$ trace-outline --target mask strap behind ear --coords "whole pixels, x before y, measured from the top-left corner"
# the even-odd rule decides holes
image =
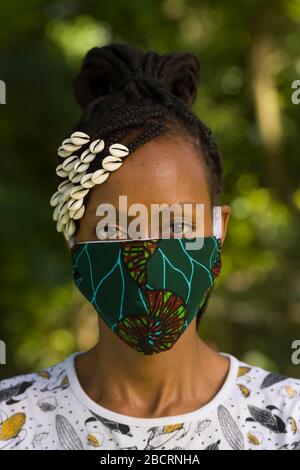
[[[213,209],[213,229],[214,235],[217,239],[221,239],[222,237],[222,213],[221,206],[214,206]]]

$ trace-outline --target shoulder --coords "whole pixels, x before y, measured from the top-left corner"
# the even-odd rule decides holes
[[[9,405],[18,403],[33,390],[43,390],[44,388],[48,389],[55,386],[59,387],[60,383],[62,387],[68,385],[68,379],[66,375],[66,361],[63,361],[47,368],[26,374],[22,374],[0,380],[0,406],[4,403]]]
[[[300,379],[276,373],[238,361],[238,368],[236,380],[236,384],[244,399],[246,416],[246,420],[255,430],[258,426],[277,435],[284,436],[284,440],[281,440],[284,444],[283,448],[288,448],[292,446],[300,446]]]
[[[29,373],[6,378],[0,381],[0,449],[8,447],[11,448],[21,448],[27,442],[29,437],[32,438],[38,427],[41,427],[43,422],[51,416],[45,412],[54,410],[57,406],[59,398],[59,393],[69,387],[69,379],[67,373],[65,360],[45,369]]]
[[[289,377],[281,374],[266,370],[260,367],[254,366],[238,360],[237,383],[239,385],[249,385],[249,391],[252,391],[257,395],[262,395],[267,398],[275,398],[286,401],[288,398],[291,402],[294,400],[299,403],[300,397],[300,378]]]

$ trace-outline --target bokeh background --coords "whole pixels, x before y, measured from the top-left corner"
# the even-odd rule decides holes
[[[72,81],[88,48],[123,41],[160,52],[184,50],[196,53],[202,63],[201,84],[194,110],[213,131],[225,161],[225,191],[220,202],[232,205],[232,214],[227,239],[223,249],[223,271],[207,310],[199,331],[208,342],[222,351],[231,353],[248,362],[295,377],[300,377],[300,367],[291,363],[291,343],[300,337],[300,189],[299,133],[300,107],[291,102],[292,82],[300,77],[300,0],[243,0],[231,2],[198,0],[116,0],[110,2],[95,0],[27,0],[25,6],[16,0],[2,0],[0,4],[0,78],[7,84],[7,103],[0,106],[0,146],[1,150],[0,205],[1,214],[0,337],[7,344],[7,365],[0,365],[0,375],[5,377],[38,369],[62,360],[73,351],[89,349],[97,339],[97,315],[72,285],[69,255],[61,235],[56,232],[48,200],[55,190],[56,149],[80,114],[72,94]]]

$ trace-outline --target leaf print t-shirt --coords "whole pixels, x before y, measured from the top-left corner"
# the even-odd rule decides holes
[[[172,449],[209,450],[230,450],[271,449],[300,450],[300,379],[288,378],[242,362],[233,356],[224,353],[230,360],[230,367],[226,380],[217,394],[209,403],[194,411],[180,415],[157,418],[143,418],[128,416],[114,412],[99,405],[90,398],[82,388],[77,376],[74,361],[75,356],[82,353],[78,352],[69,355],[65,360],[39,372],[21,375],[0,381],[0,449],[27,450],[37,449],[48,450],[100,450],[125,449],[168,450]]]

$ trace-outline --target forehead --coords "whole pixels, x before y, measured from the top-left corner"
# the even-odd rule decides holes
[[[202,156],[191,143],[178,136],[155,138],[142,145],[126,158],[122,166],[114,172],[111,172],[109,177],[104,184],[94,187],[91,191],[88,206],[95,206],[101,202],[116,204],[120,195],[127,196],[129,204],[140,203],[146,204],[157,203],[196,202],[205,204],[209,202],[209,193],[207,173]]]

